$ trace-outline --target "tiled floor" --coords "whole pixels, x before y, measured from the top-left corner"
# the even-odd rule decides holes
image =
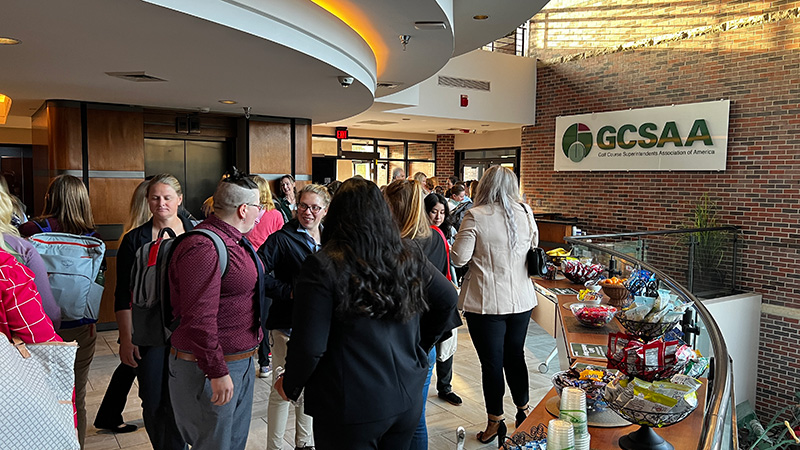
[[[458,350],[455,355],[453,389],[465,400],[461,406],[452,406],[436,397],[435,380],[431,382],[426,414],[429,436],[429,449],[434,450],[455,450],[455,430],[462,425],[467,431],[466,448],[470,450],[496,448],[497,444],[480,444],[474,436],[485,427],[486,419],[480,379],[480,366],[466,326],[459,328]],[[111,375],[119,362],[117,355],[116,331],[99,332],[96,354],[91,369],[86,403],[89,426],[86,442],[86,450],[113,449],[139,450],[152,449],[143,426],[136,383],[131,391],[124,414],[126,420],[141,427],[135,433],[119,434],[98,430],[91,426]],[[535,405],[551,387],[550,377],[557,369],[557,359],[552,361],[548,374],[539,374],[538,367],[555,345],[555,340],[531,320],[526,343],[526,356],[530,377],[530,404]],[[253,412],[247,449],[262,450],[266,447],[266,411],[270,384],[268,379],[257,379],[254,397]],[[505,397],[506,422],[513,429],[515,409],[508,392]],[[287,429],[284,449],[293,450],[293,428]],[[293,427],[293,418],[289,417],[289,427]]]

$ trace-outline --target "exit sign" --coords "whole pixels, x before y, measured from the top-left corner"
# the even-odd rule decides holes
[[[336,138],[341,140],[342,139],[348,139],[348,132],[347,128],[341,127],[337,127],[336,130]]]

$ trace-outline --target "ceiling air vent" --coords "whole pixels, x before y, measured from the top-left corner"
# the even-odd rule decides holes
[[[147,75],[143,70],[138,72],[106,72],[107,75],[129,81],[138,82],[166,82],[167,80],[156,77],[151,75]]]
[[[402,83],[394,82],[379,82],[381,81],[377,82],[377,88],[394,89],[398,87]]]
[[[386,125],[399,123],[395,121],[391,121],[371,120],[365,120],[363,121],[362,121],[357,122],[361,124],[380,125]]]
[[[453,87],[471,89],[485,91],[490,91],[490,81],[485,81],[443,76],[438,76],[438,85],[441,86]]]

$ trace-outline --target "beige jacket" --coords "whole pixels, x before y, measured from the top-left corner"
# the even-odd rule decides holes
[[[538,232],[533,215],[528,207],[518,203],[513,206],[517,231],[517,242],[514,248],[510,247],[502,206],[498,204],[476,206],[466,212],[451,249],[451,261],[457,268],[469,263],[469,269],[464,279],[459,297],[459,309],[467,312],[493,315],[519,313],[530,310],[538,304],[532,282],[527,273],[526,256],[531,245],[538,246]]]

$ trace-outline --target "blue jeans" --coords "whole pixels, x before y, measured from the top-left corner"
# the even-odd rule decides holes
[[[409,450],[428,450],[428,437],[425,413],[428,393],[433,369],[436,361],[436,351],[434,347],[428,355],[428,368],[427,377],[422,391],[423,403],[422,410],[419,422],[413,436]]]
[[[233,399],[223,406],[215,406],[210,401],[212,394],[210,381],[195,362],[181,360],[171,356],[169,360],[169,388],[177,425],[183,438],[192,446],[192,450],[245,450],[251,419],[255,370],[253,357],[237,361],[226,362],[234,387]]]

